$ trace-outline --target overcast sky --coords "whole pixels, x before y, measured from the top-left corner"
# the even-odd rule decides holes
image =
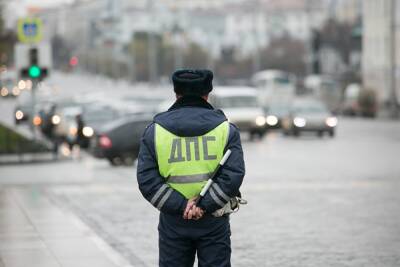
[[[11,0],[6,2],[8,7],[7,10],[10,13],[14,13],[18,15],[24,15],[28,7],[49,7],[58,5],[64,3],[69,3],[75,1],[73,0]]]
[[[28,7],[48,7],[55,6],[60,4],[73,2],[75,0],[10,0],[6,1],[6,8],[3,13],[3,14],[5,18],[7,28],[8,27],[13,27],[15,26],[15,22],[18,17],[21,17],[26,16]]]
[[[62,3],[68,2],[72,2],[72,0],[12,0],[12,2],[19,2],[20,5],[31,6],[36,6],[40,7],[45,6],[49,6],[56,5]]]

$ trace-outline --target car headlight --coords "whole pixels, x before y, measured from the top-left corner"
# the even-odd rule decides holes
[[[93,128],[89,127],[90,126],[85,126],[82,131],[84,136],[89,137],[93,136],[94,132]]]
[[[16,96],[20,95],[20,89],[18,87],[14,87],[12,91],[12,93],[15,97]]]
[[[18,87],[21,91],[22,90],[26,89],[26,82],[24,80],[20,80],[18,83]]]
[[[266,122],[266,120],[264,116],[258,116],[255,121],[256,125],[262,127],[260,126],[264,126]]]
[[[58,125],[60,123],[61,119],[59,115],[53,115],[51,121],[52,119],[52,123],[55,125]]]
[[[7,87],[3,87],[0,92],[1,96],[6,97],[9,93],[8,88]]]
[[[278,118],[277,117],[273,115],[269,115],[268,117],[267,115],[266,121],[268,125],[273,126],[277,125],[278,122]]]
[[[21,110],[17,110],[15,114],[15,116],[17,120],[21,120],[24,116],[24,114]]]
[[[325,122],[327,126],[331,127],[335,127],[337,125],[338,121],[336,117],[328,117]]]
[[[300,128],[305,126],[306,124],[306,120],[303,118],[299,117],[295,117],[293,121],[293,122],[296,127],[300,127]]]

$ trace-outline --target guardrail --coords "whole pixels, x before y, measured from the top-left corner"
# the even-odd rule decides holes
[[[27,154],[33,155],[54,152],[51,147],[50,147],[45,143],[38,140],[33,140],[28,138],[24,136],[12,129],[4,125],[0,124],[0,157],[5,157],[9,156],[13,157],[17,156],[21,162],[22,161],[22,157]]]

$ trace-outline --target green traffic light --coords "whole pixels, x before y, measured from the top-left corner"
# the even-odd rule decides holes
[[[37,78],[41,76],[41,72],[42,72],[40,68],[38,66],[34,65],[32,65],[31,67],[30,65],[28,72],[30,77],[33,78]]]

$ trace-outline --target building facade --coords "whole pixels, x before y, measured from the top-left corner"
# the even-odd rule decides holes
[[[364,86],[376,90],[380,104],[390,103],[397,95],[397,102],[400,95],[399,81],[400,71],[400,48],[400,29],[399,25],[400,21],[400,0],[365,0],[363,3],[363,24],[362,77]]]
[[[333,9],[335,9],[331,11],[334,13],[336,19],[341,22],[352,23],[356,22],[359,17],[361,17],[362,13],[362,5],[363,1],[361,0],[332,0],[331,4]]]

